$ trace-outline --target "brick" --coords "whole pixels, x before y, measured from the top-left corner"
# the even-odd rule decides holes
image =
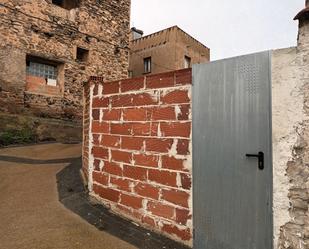
[[[139,183],[135,186],[134,190],[136,194],[153,199],[158,200],[159,196],[159,191],[160,191],[158,187],[155,187],[149,184],[143,183]]]
[[[103,85],[103,94],[110,94],[119,93],[120,88],[119,81],[115,81],[117,82],[105,83]]]
[[[93,96],[94,96],[98,95],[99,91],[98,92],[99,88],[99,85],[97,84],[96,83],[93,89]]]
[[[136,165],[143,166],[154,167],[158,167],[158,165],[159,157],[154,155],[138,154],[134,154],[133,156],[133,160],[134,160]]]
[[[95,159],[93,164],[95,172],[96,171],[100,171],[100,164],[101,160]]]
[[[93,109],[92,112],[92,116],[93,120],[99,120],[100,118],[100,109]]]
[[[130,195],[129,195],[122,193],[121,195],[121,199],[120,203],[123,205],[134,208],[134,209],[138,209],[142,208],[142,204],[143,198]]]
[[[146,143],[146,151],[163,152],[167,153],[171,148],[173,143],[173,139],[166,139],[152,138],[148,138],[150,139],[145,139]]]
[[[140,90],[144,88],[144,77],[139,77],[137,78],[129,79],[121,81],[121,92],[136,91]]]
[[[192,187],[192,176],[189,174],[182,173],[180,174],[181,180],[181,184],[183,189],[190,190]]]
[[[124,165],[123,174],[125,177],[137,180],[139,180],[143,181],[147,179],[147,170],[145,168],[129,166],[128,165]]]
[[[154,92],[153,94],[147,93],[142,93],[134,95],[133,96],[133,100],[132,102],[134,106],[154,105],[157,104],[158,104],[158,95]]]
[[[103,120],[106,121],[119,121],[121,117],[121,110],[119,109],[113,109],[111,110],[104,110],[103,113]]]
[[[102,135],[102,138],[100,144],[103,146],[108,147],[119,148],[120,146],[120,137],[118,136],[106,135]]]
[[[133,104],[133,96],[135,95],[131,94],[127,94],[125,95],[121,95],[113,96],[111,102],[113,107],[123,107],[132,106]]]
[[[192,84],[192,69],[183,69],[185,70],[180,70],[176,72],[175,71],[176,85],[183,85]]]
[[[126,121],[144,121],[148,120],[147,109],[143,108],[130,108],[128,109],[124,109],[123,112],[123,119]]]
[[[111,162],[105,161],[104,160],[104,165],[102,171],[113,175],[122,176],[123,171],[122,170],[122,169],[119,164]]]
[[[146,215],[142,217],[142,223],[146,224],[153,228],[157,226],[156,223],[156,222],[153,218]]]
[[[164,224],[162,228],[162,232],[163,231],[167,233],[176,235],[179,238],[184,241],[189,241],[192,237],[191,232],[189,228],[181,229],[174,225],[170,224]]]
[[[144,140],[143,138],[135,137],[122,137],[122,142],[121,147],[122,149],[133,150],[141,150],[144,144]]]
[[[91,129],[93,133],[109,133],[110,127],[109,123],[103,122],[93,121],[92,124],[92,129]]]
[[[175,209],[174,207],[164,204],[157,202],[151,202],[151,201],[147,203],[147,210],[150,212],[154,215],[165,218],[170,219],[171,219],[174,217]]]
[[[92,107],[95,108],[104,108],[109,106],[109,98],[104,97],[100,98],[101,97],[95,97],[94,99],[93,97],[92,103]]]
[[[117,189],[122,190],[127,192],[131,192],[130,183],[132,182],[126,179],[111,177],[110,179],[110,183],[116,186]]]
[[[120,198],[120,192],[117,190],[106,188],[100,186],[94,183],[93,188],[94,193],[98,194],[101,198],[109,200],[114,202],[118,202]]]
[[[189,140],[182,139],[178,139],[177,146],[176,151],[177,149],[177,154],[182,155],[188,155],[190,154],[189,149]]]
[[[101,172],[93,171],[93,181],[99,183],[99,184],[107,186],[109,182],[109,178],[108,175],[105,174]]]
[[[164,73],[155,75],[147,76],[146,79],[146,88],[151,88],[149,89],[156,88],[172,87],[175,85],[175,81],[174,72],[167,72],[169,73]]]
[[[185,159],[177,159],[174,157],[169,156],[165,155],[163,156],[162,157],[162,168],[175,170],[179,170],[181,171],[186,170],[184,166]]]
[[[188,192],[177,190],[167,190],[163,189],[161,198],[164,200],[174,204],[180,206],[187,208],[189,207],[188,201],[190,196]]]
[[[92,149],[92,153],[95,158],[108,159],[109,155],[109,151],[107,149],[99,147],[93,147]]]
[[[159,128],[159,123],[153,122],[151,124],[151,134],[149,135],[154,136],[158,136],[158,130],[159,132],[158,126]]]
[[[136,136],[149,136],[151,133],[151,124],[149,123],[133,123],[132,126],[132,134]]]
[[[132,124],[124,123],[122,124],[111,124],[111,134],[127,135],[131,135],[132,131]]]
[[[165,137],[184,137],[189,138],[191,133],[191,124],[190,122],[182,123],[177,122],[174,122],[170,123],[160,123],[160,127],[162,136]]]
[[[157,107],[153,109],[152,115],[152,119],[153,121],[160,120],[175,120],[176,118],[175,108],[173,107]]]
[[[188,90],[174,90],[167,93],[162,93],[161,96],[161,102],[164,104],[172,104],[185,103],[189,103],[190,101],[190,99],[188,95]]]
[[[188,220],[190,220],[192,217],[191,213],[190,215],[190,210],[186,209],[184,209],[176,208],[176,222],[181,225],[186,225]]]
[[[112,150],[111,153],[111,157],[113,161],[128,163],[131,163],[132,159],[132,153],[127,152],[123,151],[116,150]]]
[[[98,134],[94,134],[92,135],[93,141],[93,145],[98,146],[100,145],[100,143],[99,139],[100,135]]]
[[[181,105],[179,106],[180,110],[180,113],[178,113],[177,118],[179,120],[189,120],[190,116],[190,105]]]
[[[133,209],[130,207],[124,206],[120,204],[118,204],[117,207],[122,213],[126,213],[128,216],[133,217],[139,220],[143,219],[142,218],[142,214],[139,211],[138,209]]]
[[[168,186],[177,187],[177,174],[174,172],[166,171],[162,171],[154,169],[149,169],[148,172],[148,179],[151,181],[164,185]]]

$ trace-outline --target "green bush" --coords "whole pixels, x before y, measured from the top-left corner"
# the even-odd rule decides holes
[[[15,144],[23,144],[32,143],[36,141],[35,136],[32,131],[27,129],[22,129],[24,130],[8,130],[1,132],[0,133],[0,146],[5,146]]]

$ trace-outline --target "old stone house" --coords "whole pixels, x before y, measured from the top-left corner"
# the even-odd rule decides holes
[[[54,129],[68,125],[74,127],[80,126],[82,117],[83,83],[88,81],[90,75],[104,76],[105,80],[127,77],[128,60],[129,22],[130,0],[122,0],[118,1],[110,0],[105,1],[89,0],[34,0],[30,1],[8,0],[2,0],[0,4],[0,96],[1,130],[5,129],[6,123],[9,127],[12,120],[20,120],[15,118],[10,118],[1,114],[14,114],[42,118],[37,121],[38,125],[42,122],[52,130],[46,133],[52,134]],[[75,134],[81,135],[80,131],[76,130]],[[53,118],[53,122],[48,121]]]
[[[143,31],[133,28],[131,29],[130,44],[129,71],[129,77],[135,77],[145,75],[153,74],[182,69],[189,68],[194,64],[206,62],[210,61],[210,49],[195,39],[177,26],[174,26],[146,36],[143,36]]]

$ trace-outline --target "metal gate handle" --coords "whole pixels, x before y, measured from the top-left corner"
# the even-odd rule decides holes
[[[262,152],[257,153],[259,154],[246,154],[246,157],[254,157],[258,158],[258,168],[261,170],[265,169],[264,168],[264,153]]]

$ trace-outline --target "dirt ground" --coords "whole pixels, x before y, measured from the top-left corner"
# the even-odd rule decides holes
[[[81,145],[49,144],[39,145],[20,147],[0,149],[0,248],[7,249],[76,249],[126,249],[137,248],[103,231],[100,231],[64,207],[58,200],[58,196],[56,178],[56,174],[69,164],[65,159],[80,157],[81,153]],[[42,160],[51,160],[50,163],[45,161]]]

